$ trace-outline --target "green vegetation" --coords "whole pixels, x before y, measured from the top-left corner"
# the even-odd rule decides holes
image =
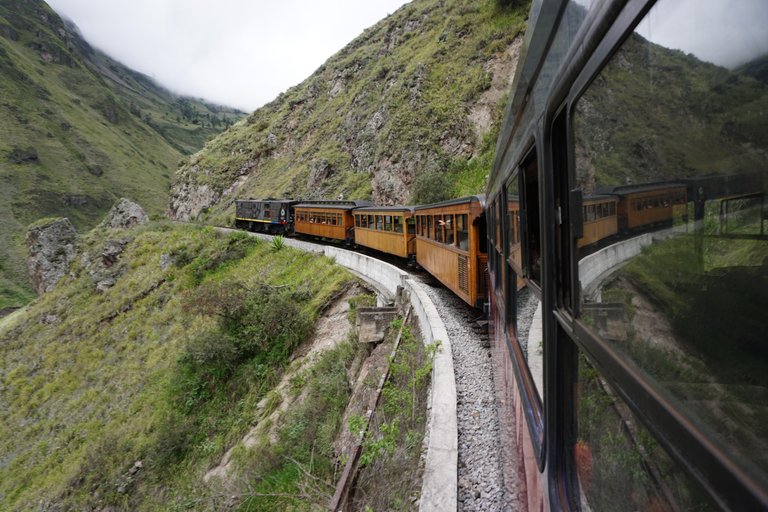
[[[682,234],[663,241],[658,240],[618,271],[603,294],[603,301],[624,304],[623,333],[613,343],[663,389],[691,411],[716,439],[753,461],[759,471],[768,470],[768,459],[755,454],[763,454],[768,435],[768,353],[765,343],[766,327],[764,306],[768,301],[768,255],[765,239],[719,239],[716,204],[711,204],[700,233]],[[730,221],[733,232],[759,233],[759,216],[745,211],[740,217]]]
[[[306,337],[320,310],[354,279],[327,259],[285,247],[277,253],[267,244],[238,232],[227,236],[211,229],[155,223],[119,234],[99,228],[83,237],[80,246],[93,262],[101,253],[105,241],[116,236],[129,239],[118,263],[126,268],[113,287],[102,293],[96,291],[85,258],[78,258],[72,267],[73,277],[65,278],[57,288],[0,325],[0,498],[3,510],[24,510],[52,505],[78,510],[111,506],[121,510],[218,509],[224,499],[218,486],[202,484],[201,475],[220,461],[226,450],[241,439],[258,417],[278,405],[280,399],[271,393],[294,347]],[[324,357],[306,378],[306,415],[317,423],[297,419],[293,427],[280,435],[291,459],[330,466],[326,447],[343,412],[347,387],[344,365],[354,351],[349,344]],[[282,465],[286,460],[280,452],[272,461]],[[317,438],[314,447],[297,442]],[[258,413],[261,399],[266,398],[266,409]],[[301,471],[292,465],[282,474]],[[238,460],[251,464],[250,456]]]
[[[511,60],[505,53],[524,28],[527,6],[499,7],[496,0],[482,2],[418,0],[407,5],[365,32],[325,63],[313,75],[208,143],[203,151],[191,157],[177,173],[171,199],[183,201],[184,186],[206,186],[221,193],[243,175],[247,176],[235,195],[253,197],[370,198],[383,202],[424,201],[425,193],[440,190],[440,197],[482,192],[491,163],[504,103],[509,76],[491,74],[491,62]],[[215,223],[225,222],[232,214],[234,196],[228,196],[203,212],[200,218]],[[499,104],[489,106],[491,121],[476,127],[470,116],[471,110],[490,91]]]
[[[354,509],[359,510],[368,507],[374,510],[410,510],[412,505],[411,498],[420,491],[419,460],[426,422],[427,393],[431,375],[434,355],[439,348],[439,342],[425,347],[420,339],[412,333],[411,328],[402,324],[402,319],[398,318],[392,322],[392,336],[402,327],[402,338],[395,357],[390,364],[390,375],[384,386],[378,407],[371,421],[371,426],[364,439],[360,463],[361,468],[351,501]],[[363,416],[351,416],[349,428],[351,432],[360,431],[364,423]]]
[[[700,488],[684,475],[647,429],[644,428],[601,379],[599,374],[582,355],[579,362],[578,440],[574,447],[574,457],[581,486],[591,510],[602,511],[665,510],[670,499],[679,509],[703,511],[711,509],[705,495]]]
[[[167,207],[169,181],[182,155],[199,149],[207,139],[241,117],[240,113],[194,100],[179,98],[151,81],[93,49],[52,10],[41,0],[25,2],[3,2],[0,6],[0,182],[0,307],[24,305],[33,296],[26,276],[24,238],[26,226],[40,217],[67,216],[81,233],[94,226],[117,199],[124,196],[140,202],[149,214],[161,214]]]
[[[766,166],[762,148],[768,147],[768,133],[765,129],[765,113],[768,109],[768,84],[739,70],[731,70],[699,60],[693,55],[655,45],[635,34],[628,39],[617,56],[602,72],[579,102],[575,118],[575,132],[577,139],[577,171],[585,192],[590,193],[602,187],[665,181],[713,173],[754,172]]]

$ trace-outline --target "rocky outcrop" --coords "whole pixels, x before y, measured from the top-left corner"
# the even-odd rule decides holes
[[[194,220],[204,209],[216,204],[222,195],[207,184],[199,185],[195,183],[187,182],[182,183],[178,183],[172,188],[169,206],[168,214],[171,218],[183,221]]]
[[[115,284],[117,280],[125,271],[125,266],[118,264],[125,247],[130,242],[129,238],[114,240],[107,240],[104,244],[101,253],[94,256],[87,253],[82,254],[82,265],[86,269],[94,284],[97,291],[101,292],[105,292]]]
[[[128,229],[138,225],[146,224],[149,219],[142,207],[136,203],[123,197],[119,202],[114,205],[104,220],[101,225],[108,228],[115,229]]]
[[[51,291],[62,277],[67,273],[70,264],[76,256],[77,233],[68,218],[60,218],[30,228],[26,235],[26,243],[28,251],[27,265],[32,286],[39,295]]]

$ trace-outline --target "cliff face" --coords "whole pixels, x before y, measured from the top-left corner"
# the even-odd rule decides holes
[[[279,196],[309,198],[371,198],[377,204],[406,203],[414,198],[414,187],[421,175],[436,175],[463,168],[481,176],[470,187],[481,188],[487,170],[465,164],[493,152],[494,133],[517,60],[526,9],[500,9],[495,2],[415,0],[362,34],[324,64],[312,76],[209,142],[203,150],[189,158],[176,174],[171,190],[169,216],[180,220],[201,219],[223,222],[232,211],[235,197]],[[446,195],[479,190],[445,190]]]

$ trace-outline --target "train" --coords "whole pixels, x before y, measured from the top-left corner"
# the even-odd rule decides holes
[[[350,247],[359,246],[415,262],[472,307],[482,309],[488,305],[488,257],[485,195],[480,194],[426,205],[404,206],[373,206],[370,201],[348,200],[236,199],[235,227],[251,231],[291,236],[298,235],[336,241]],[[599,194],[585,198],[582,213],[584,234],[579,240],[579,247],[587,250],[605,245],[650,229],[686,221],[688,186],[682,183],[660,183],[650,185],[614,187]],[[506,201],[514,245],[509,258],[517,270],[517,290],[525,286],[522,270],[520,208],[519,198],[513,197]],[[500,240],[501,223],[491,226],[497,233],[494,240]]]

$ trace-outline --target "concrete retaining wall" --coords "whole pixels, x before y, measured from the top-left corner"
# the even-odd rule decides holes
[[[434,357],[427,436],[428,440],[427,456],[424,471],[419,511],[430,512],[457,511],[457,456],[458,452],[457,429],[456,393],[451,343],[445,327],[433,303],[420,284],[411,279],[407,273],[387,263],[365,255],[336,247],[320,245],[286,238],[284,244],[301,250],[321,254],[334,259],[337,263],[364,277],[378,288],[383,288],[394,297],[401,286],[408,296],[425,344],[440,341],[440,348]],[[268,241],[272,238],[268,235],[252,234]]]

